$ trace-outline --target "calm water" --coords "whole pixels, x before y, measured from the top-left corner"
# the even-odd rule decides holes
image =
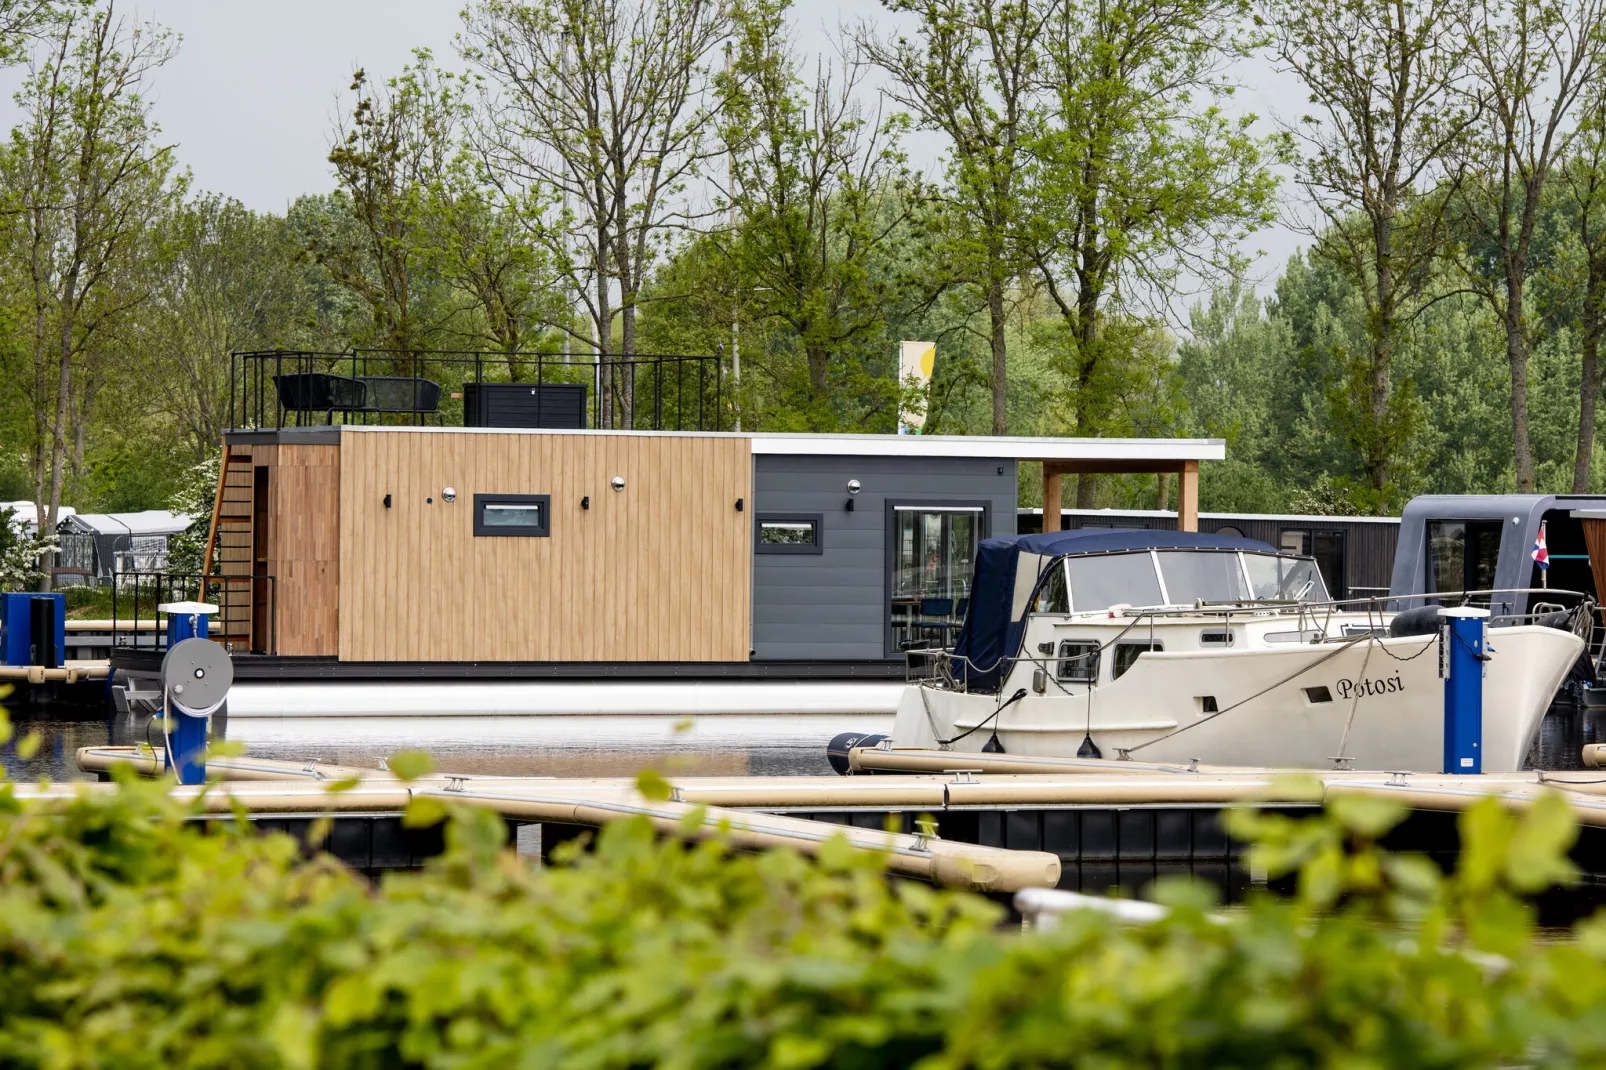
[[[682,775],[830,775],[824,747],[833,736],[844,731],[890,732],[892,718],[879,715],[737,715],[696,718],[586,715],[572,716],[234,719],[225,725],[226,739],[243,743],[251,756],[369,766],[400,750],[422,750],[432,755],[437,768],[452,772],[513,775],[630,776],[648,766]],[[13,744],[0,748],[0,765],[10,780],[85,779],[75,766],[75,749],[86,745],[128,745],[145,738],[145,722],[68,707],[44,710],[21,707],[9,709],[19,737],[30,729],[40,729],[45,742],[33,760],[21,762]],[[1554,770],[1581,769],[1580,750],[1585,743],[1606,742],[1606,710],[1582,710],[1558,703],[1543,725],[1529,764]]]
[[[429,752],[439,770],[464,773],[566,776],[630,776],[647,767],[684,775],[832,775],[824,750],[832,736],[847,730],[890,731],[891,717],[871,715],[664,717],[589,716],[236,719],[225,725],[226,739],[243,743],[250,756],[372,766],[378,759],[406,749]],[[43,733],[44,745],[31,761],[20,761],[12,744],[0,750],[0,762],[10,780],[87,779],[75,766],[75,751],[80,746],[132,744],[144,738],[144,719],[98,718],[89,712],[56,710],[49,714],[15,708],[11,714],[19,736],[35,727]]]

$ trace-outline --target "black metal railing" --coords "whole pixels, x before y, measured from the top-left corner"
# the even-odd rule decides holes
[[[727,423],[723,410],[729,404],[719,356],[524,353],[512,355],[489,351],[433,351],[410,353],[379,349],[355,349],[338,352],[273,350],[232,353],[228,424],[236,430],[334,423],[441,424],[493,426],[473,404],[476,388],[498,384],[529,386],[538,403],[546,397],[554,419],[536,425],[592,429],[718,431]]]
[[[218,606],[218,613],[209,621],[209,635],[236,653],[276,654],[276,578],[272,576],[211,576],[162,572],[132,571],[115,573],[112,588],[113,648],[121,649],[165,651],[168,645],[164,619],[157,606],[184,601],[196,601]]]

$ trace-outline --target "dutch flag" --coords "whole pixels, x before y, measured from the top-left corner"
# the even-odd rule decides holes
[[[1549,565],[1549,558],[1546,537],[1546,522],[1542,521],[1531,556],[1541,570],[1548,571]]]

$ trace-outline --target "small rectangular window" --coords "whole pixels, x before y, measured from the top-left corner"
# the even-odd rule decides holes
[[[474,535],[488,537],[548,537],[550,533],[550,495],[474,494]]]
[[[755,552],[769,554],[819,554],[823,552],[821,532],[823,518],[821,514],[763,514],[756,517]]]
[[[1333,702],[1330,689],[1325,685],[1317,685],[1303,688],[1307,701],[1312,704]]]
[[[1229,630],[1220,630],[1218,631],[1205,631],[1200,633],[1200,643],[1202,647],[1231,647],[1234,641],[1233,633]]]
[[[1163,642],[1154,642],[1116,643],[1112,679],[1118,679],[1128,671],[1142,653],[1153,651],[1160,652],[1164,649]]]
[[[1095,683],[1098,677],[1100,654],[1099,644],[1095,642],[1078,642],[1067,640],[1060,642],[1058,652],[1059,659],[1056,669],[1057,680],[1067,682]]]

